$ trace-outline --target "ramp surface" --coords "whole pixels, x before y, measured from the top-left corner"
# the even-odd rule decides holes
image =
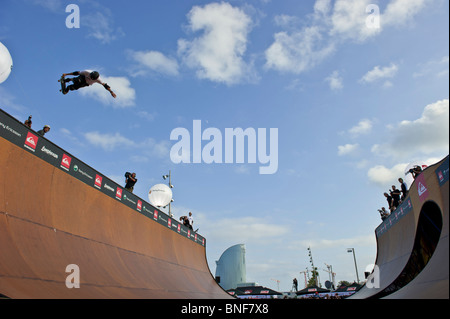
[[[399,208],[395,211],[376,229],[377,247],[377,255],[375,271],[369,277],[366,285],[350,298],[405,298],[412,299],[416,298],[449,299],[449,293],[449,183],[449,156],[423,171],[415,180],[410,188],[408,196]]]
[[[0,294],[13,298],[231,298],[215,282],[207,264],[205,252],[205,239],[167,216],[144,201],[129,193],[116,184],[33,132],[0,110],[0,201]],[[76,284],[79,277],[79,288],[68,288]]]

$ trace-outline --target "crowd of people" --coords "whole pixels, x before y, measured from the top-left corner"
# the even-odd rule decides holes
[[[299,296],[296,298],[301,299],[343,299],[346,297],[333,292],[330,293],[324,294],[311,294],[303,296]]]
[[[402,178],[398,178],[398,182],[400,183],[400,189],[397,189],[395,185],[392,185],[388,195],[388,192],[384,192],[384,195],[388,204],[389,211],[384,207],[378,210],[383,221],[402,203],[407,196],[409,191],[408,187],[406,183]],[[413,168],[408,171],[408,173],[411,173],[414,179],[422,172],[422,167],[416,164]]]

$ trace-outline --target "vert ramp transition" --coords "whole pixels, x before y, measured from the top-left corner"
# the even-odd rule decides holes
[[[215,299],[231,298],[216,283],[208,267],[205,252],[206,239],[195,233],[85,164],[28,128],[0,109],[0,208],[0,294],[10,298],[115,298]]]
[[[410,188],[408,196],[403,202],[375,231],[377,242],[377,256],[374,271],[369,277],[365,285],[351,299],[377,298],[396,299],[449,299],[449,293],[449,161],[448,156],[439,162],[425,169],[414,181]]]

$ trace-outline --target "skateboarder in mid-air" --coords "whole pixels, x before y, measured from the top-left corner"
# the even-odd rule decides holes
[[[116,95],[107,84],[102,82],[99,77],[99,73],[96,71],[90,71],[84,70],[86,71],[77,71],[70,73],[64,73],[59,81],[61,84],[61,90],[60,90],[63,94],[67,94],[70,91],[78,90],[80,88],[89,86],[95,84],[93,83],[98,83],[104,86],[105,89],[109,91],[114,98],[116,98]],[[73,78],[69,78],[65,79],[65,77],[70,75],[77,77]],[[74,83],[66,87],[66,83],[70,82],[71,81]]]

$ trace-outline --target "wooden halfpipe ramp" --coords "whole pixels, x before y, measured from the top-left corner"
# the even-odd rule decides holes
[[[12,298],[228,298],[231,297],[216,284],[207,264],[205,250],[205,239],[129,192],[28,128],[0,109],[0,294]]]
[[[449,156],[424,170],[414,181],[410,188],[408,197],[404,201],[375,231],[377,240],[377,257],[374,271],[368,278],[366,284],[352,298],[426,299],[449,299]]]

